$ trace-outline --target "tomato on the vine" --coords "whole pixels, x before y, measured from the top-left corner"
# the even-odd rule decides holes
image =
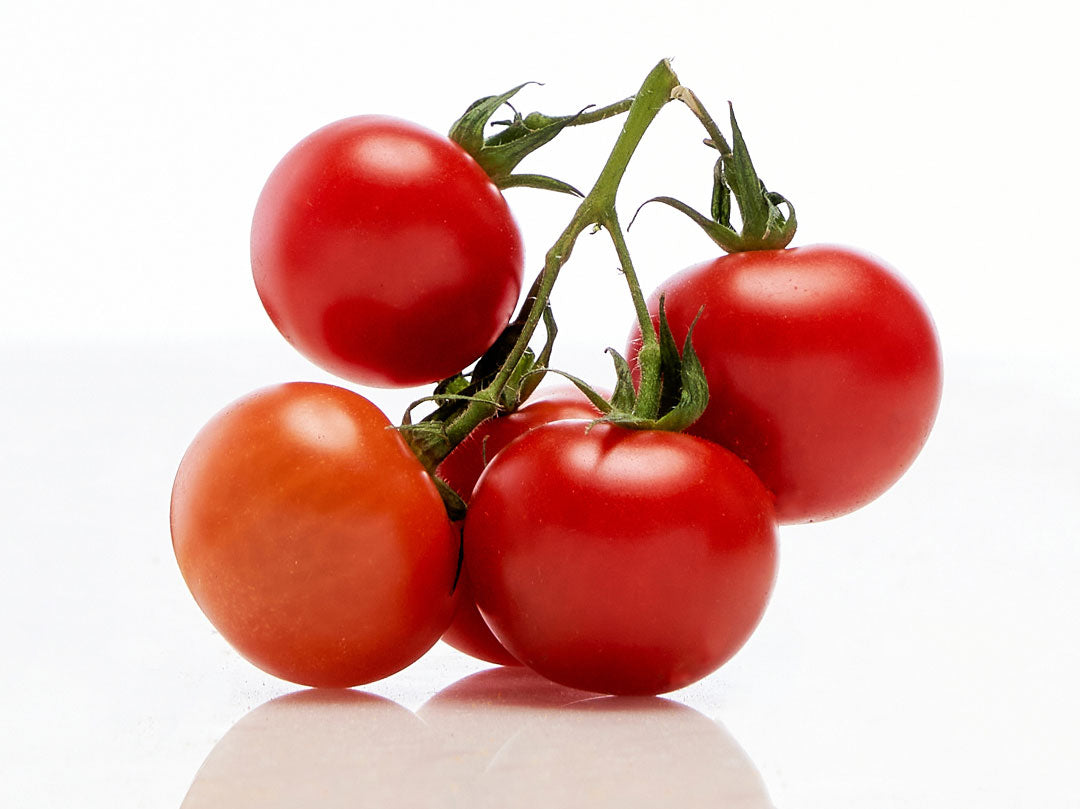
[[[314,132],[289,151],[270,175],[256,205],[251,234],[251,260],[256,287],[269,316],[286,339],[313,362],[338,376],[367,385],[394,387],[427,384],[452,375],[475,360],[493,343],[512,315],[522,285],[523,251],[520,234],[501,192],[470,155],[447,138],[408,122],[382,116],[359,116],[338,121]]]
[[[477,481],[488,463],[513,440],[540,425],[560,420],[598,418],[600,414],[577,388],[570,387],[542,393],[514,413],[489,419],[476,428],[439,466],[437,472],[467,503]],[[459,599],[453,622],[442,639],[456,649],[483,660],[502,665],[518,665],[518,661],[504,648],[490,631],[476,607],[470,582],[468,558],[465,558],[458,585]]]
[[[741,648],[762,615],[775,577],[777,549],[771,496],[743,462],[716,444],[682,433],[630,430],[601,422],[561,421],[538,427],[508,445],[488,466],[474,490],[465,523],[464,544],[477,605],[497,638],[521,662],[557,683],[581,689],[616,694],[654,694],[681,688],[712,672]]]
[[[788,249],[797,227],[793,204],[761,183],[731,109],[731,145],[697,97],[662,59],[632,97],[576,115],[521,114],[508,104],[524,85],[474,101],[444,136],[383,115],[342,119],[305,137],[275,166],[256,204],[250,236],[252,274],[261,300],[278,331],[304,355],[333,374],[365,385],[403,387],[439,382],[433,395],[415,401],[398,430],[366,399],[334,386],[298,383],[260,390],[224,409],[200,432],[181,462],[172,493],[171,526],[175,554],[194,598],[222,635],[253,663],[280,677],[313,686],[350,687],[387,676],[414,661],[438,639],[486,661],[524,665],[565,686],[613,694],[657,694],[687,686],[736,654],[762,617],[776,575],[776,524],[829,519],[866,504],[895,482],[919,454],[936,416],[942,385],[941,354],[933,322],[915,292],[890,268],[870,256],[831,246]],[[671,278],[645,303],[615,209],[617,192],[631,158],[660,109],[674,99],[686,104],[704,127],[715,153],[711,218],[670,196],[652,198],[686,213],[728,254]],[[639,317],[625,361],[615,354],[618,386],[600,414],[578,390],[536,400],[512,415],[489,418],[549,361],[557,329],[550,306],[554,283],[580,236],[591,228],[609,233]],[[508,329],[521,290],[524,253],[520,234],[500,189],[515,186],[567,192],[582,198]],[[587,194],[552,176],[516,172],[521,160],[567,129],[626,113],[628,118]],[[538,356],[527,352],[542,320],[549,340]],[[419,424],[408,414],[425,401],[439,403]],[[492,119],[506,105],[510,119]]]
[[[409,665],[434,644],[450,622],[455,606],[453,591],[460,545],[434,483],[383,414],[362,396],[332,385],[291,383],[256,391],[220,411],[197,435],[180,464],[172,492],[170,521],[174,548],[181,571],[197,603],[225,639],[254,664],[277,677],[311,686],[348,687],[383,678]]]
[[[655,322],[660,295],[675,339],[682,340],[701,307],[705,306],[693,332],[694,345],[709,381],[709,406],[687,432],[718,442],[745,460],[775,496],[779,522],[796,523],[832,518],[867,504],[895,482],[913,461],[927,439],[936,415],[942,388],[941,354],[935,328],[918,295],[895,271],[873,257],[841,247],[817,246],[783,250],[735,253],[689,268],[665,281],[649,299]],[[635,327],[628,351],[633,358],[641,333]]]

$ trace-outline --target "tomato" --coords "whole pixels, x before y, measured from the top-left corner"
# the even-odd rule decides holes
[[[460,547],[434,483],[383,414],[363,397],[332,385],[292,383],[259,390],[223,409],[197,435],[180,464],[172,494],[170,526],[178,564],[195,600],[223,637],[251,662],[277,677],[312,686],[347,687],[386,677],[414,661],[435,643],[450,622],[455,606],[453,591]]]
[[[256,287],[269,316],[288,341],[317,365],[343,378],[374,386],[410,386],[430,383],[456,373],[481,355],[494,341],[512,315],[522,285],[523,253],[521,237],[503,196],[476,162],[451,140],[407,122],[385,117],[361,116],[338,121],[314,132],[289,151],[271,174],[257,202],[251,233],[251,260]]]
[[[778,519],[784,524],[835,518],[870,502],[897,480],[919,454],[935,419],[942,388],[941,353],[933,321],[915,292],[894,270],[872,257],[842,247],[818,246],[774,251],[736,253],[694,266],[670,278],[649,299],[655,319],[661,293],[673,334],[680,345],[700,307],[705,306],[692,338],[710,384],[710,401],[705,414],[687,431],[726,446],[746,461],[775,495]],[[628,351],[632,358],[641,338],[635,328]]]
[[[450,626],[442,636],[442,640],[456,649],[478,659],[503,666],[516,666],[521,665],[493,635],[476,607],[467,562],[461,572],[457,585],[458,605]]]
[[[565,419],[599,418],[599,413],[577,388],[564,388],[543,394],[512,414],[491,419],[482,424],[439,465],[438,474],[467,502],[476,483],[488,462],[515,438],[542,424]],[[489,629],[475,606],[466,557],[459,583],[459,601],[453,622],[442,639],[455,648],[479,659],[502,665],[518,665],[518,661],[502,646]]]
[[[743,462],[717,444],[680,433],[629,430],[608,424],[562,421],[535,428],[506,447],[489,465],[476,485],[465,521],[464,547],[478,608],[498,639],[518,660],[548,678],[572,688],[615,694],[655,694],[683,687],[714,671],[740,648],[762,616],[776,572],[776,531],[770,495]]]

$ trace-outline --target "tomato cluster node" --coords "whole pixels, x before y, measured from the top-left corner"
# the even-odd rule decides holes
[[[519,316],[505,328],[493,345],[483,354],[470,371],[456,374],[439,382],[433,394],[414,401],[405,411],[399,430],[413,451],[430,471],[453,450],[456,442],[448,435],[448,426],[463,415],[471,406],[487,404],[487,416],[512,412],[531,395],[542,379],[549,361],[557,333],[557,326],[550,306],[545,304],[542,316],[546,333],[545,343],[538,354],[527,347],[513,368],[505,385],[494,397],[490,394],[489,387],[508,359],[525,326],[526,316],[535,300],[536,288],[534,284]],[[419,405],[432,402],[438,406],[414,424],[411,412]],[[464,505],[450,497],[446,502],[450,513],[464,512]]]

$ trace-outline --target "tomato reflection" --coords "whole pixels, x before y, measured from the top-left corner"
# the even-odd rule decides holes
[[[181,809],[320,807],[553,807],[713,806],[766,809],[773,807],[755,766],[722,726],[687,706],[659,698],[599,698],[549,682],[522,668],[499,668],[466,677],[439,692],[414,713],[388,699],[357,691],[305,690],[264,703],[237,722],[208,755],[187,794]]]

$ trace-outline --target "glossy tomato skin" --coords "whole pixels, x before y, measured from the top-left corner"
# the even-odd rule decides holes
[[[539,392],[522,407],[512,413],[487,420],[474,430],[439,466],[438,473],[467,503],[483,471],[495,456],[513,440],[539,426],[556,421],[576,419],[597,419],[601,414],[576,387],[560,387],[544,392]]]
[[[714,671],[742,646],[762,616],[776,574],[776,530],[770,495],[742,461],[716,444],[680,433],[628,430],[607,424],[561,421],[536,428],[510,444],[489,465],[475,488],[465,524],[464,539],[477,605],[500,642],[524,664],[556,682],[578,689],[615,694],[655,694],[681,688]]]
[[[690,268],[668,279],[649,299],[654,322],[661,293],[674,336],[681,343],[701,305],[705,309],[694,331],[694,343],[710,385],[708,410],[688,431],[727,447],[746,461],[775,495],[778,520],[786,524],[830,519],[865,505],[891,486],[911,464],[926,441],[935,419],[942,390],[942,363],[938,337],[929,313],[913,289],[891,268],[871,256],[833,245],[732,254]],[[634,329],[628,350],[634,356],[641,332]]]
[[[599,413],[577,388],[565,388],[543,393],[512,414],[491,419],[483,423],[444,460],[436,472],[467,502],[476,483],[487,464],[511,441],[540,425],[564,419],[590,419],[599,417]],[[466,557],[458,584],[459,600],[453,622],[441,639],[458,650],[483,660],[501,665],[519,665],[518,661],[504,648],[490,631],[476,607]]]
[[[198,434],[182,459],[172,492],[171,525],[174,550],[183,576],[197,603],[226,640],[255,665],[280,678],[311,686],[348,687],[387,677],[415,660],[434,644],[450,622],[456,602],[452,593],[460,546],[434,484],[383,414],[363,397],[332,385],[293,383],[258,390],[220,411]]]
[[[523,249],[519,232],[502,194],[474,160],[451,140],[408,122],[380,116],[359,116],[338,121],[313,133],[288,152],[269,177],[256,206],[251,233],[251,257],[255,283],[265,308],[280,332],[304,355],[329,372],[362,384],[389,387],[425,384],[450,376],[471,363],[492,344],[514,311],[523,278]]]

